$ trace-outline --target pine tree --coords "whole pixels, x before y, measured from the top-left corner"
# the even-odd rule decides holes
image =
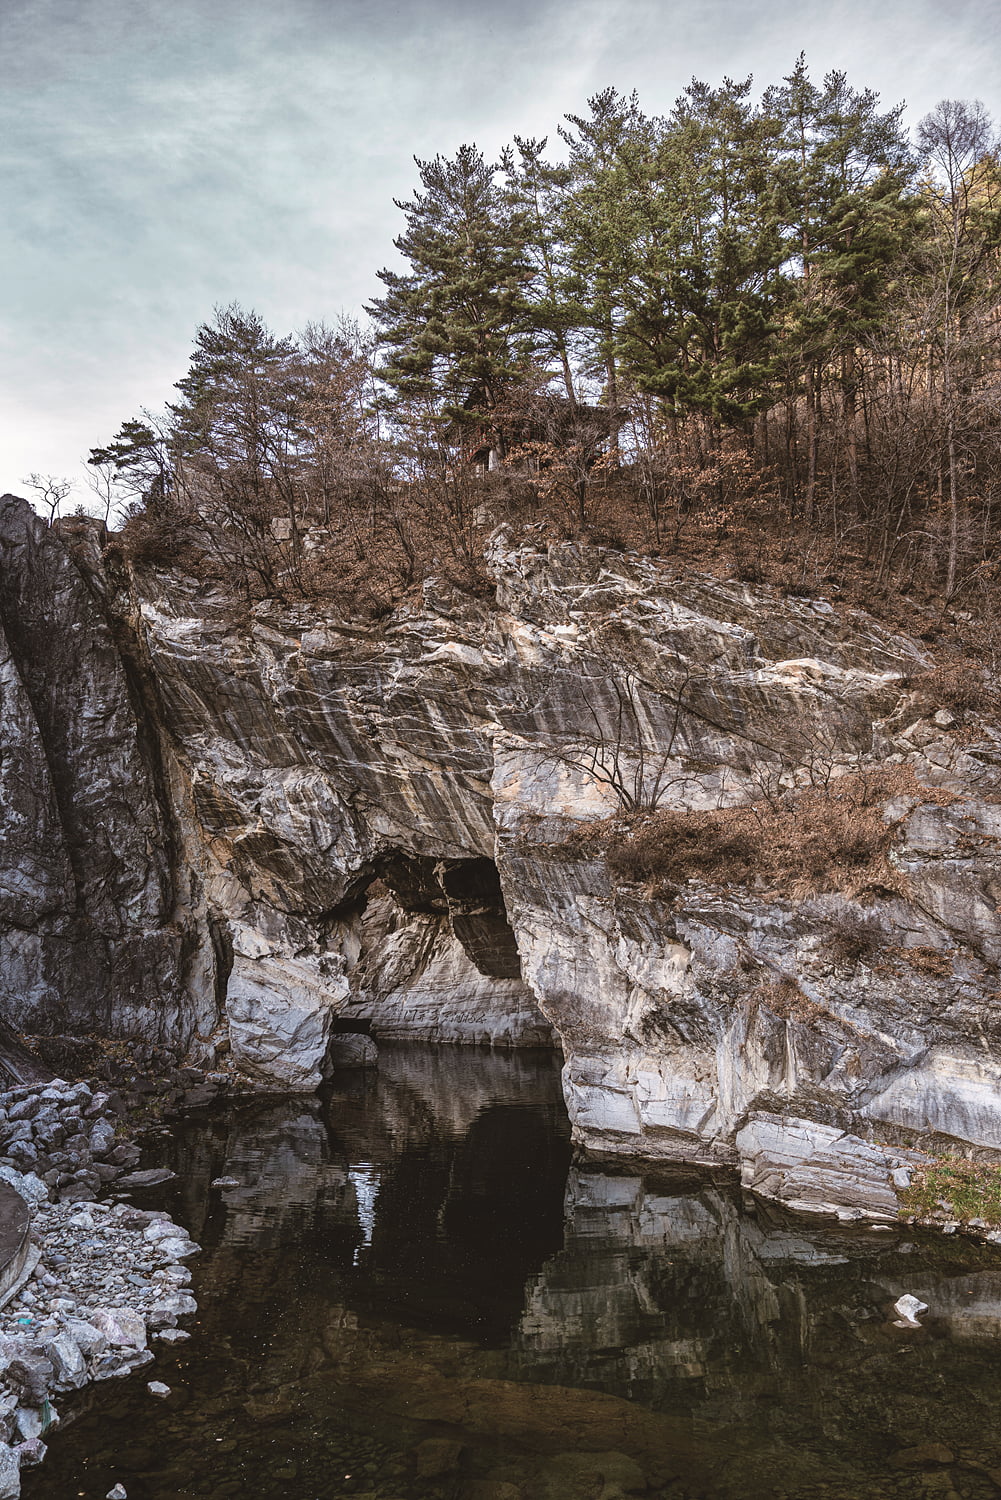
[[[561,218],[561,232],[565,248],[563,293],[567,301],[567,323],[583,331],[585,372],[602,378],[604,399],[613,411],[619,407],[619,340],[628,291],[647,216],[645,210],[650,190],[650,167],[656,124],[642,113],[636,93],[626,98],[611,87],[589,98],[589,116],[568,115],[560,134],[569,147],[569,177]]]
[[[526,235],[522,211],[510,203],[494,178],[499,169],[487,163],[474,145],[462,145],[454,159],[417,160],[423,191],[397,205],[407,217],[407,230],[394,244],[411,266],[408,275],[385,269],[378,273],[387,293],[365,310],[378,321],[380,341],[387,353],[379,373],[399,402],[420,404],[435,416],[454,422],[479,422],[497,408],[506,390],[521,379],[533,342],[526,288],[533,274],[525,254]]]
[[[257,313],[234,304],[216,309],[214,321],[199,326],[187,374],[175,384],[182,399],[171,405],[172,439],[178,454],[205,469],[240,475],[243,482],[259,492],[286,469],[298,437],[297,404],[302,391],[298,365],[299,351],[295,338],[273,336]]]
[[[514,136],[514,146],[506,149],[501,159],[509,200],[519,213],[525,237],[524,253],[535,274],[526,288],[530,304],[530,320],[536,336],[536,352],[547,367],[557,363],[568,401],[576,404],[577,396],[573,366],[573,342],[575,333],[587,320],[576,297],[577,285],[567,263],[567,246],[562,234],[562,218],[572,174],[569,167],[544,160],[547,141]]]
[[[741,428],[773,400],[775,312],[781,286],[782,247],[768,173],[771,124],[749,102],[750,79],[741,82],[725,79],[717,90],[694,80],[661,127],[653,173],[657,192],[652,196],[644,253],[638,257],[629,288],[620,344],[641,389],[660,396],[678,415],[694,410],[725,426]]]
[[[850,429],[854,414],[858,381],[857,352],[880,323],[887,301],[887,288],[913,220],[905,192],[913,172],[913,159],[901,127],[902,105],[881,115],[875,92],[854,90],[840,70],[826,74],[822,88],[812,83],[803,53],[789,75],[763,95],[763,109],[775,122],[777,145],[774,170],[790,294],[783,330],[790,403],[802,395],[805,401],[807,464],[805,503],[808,514],[812,507],[818,467],[818,445],[825,386],[840,386],[842,415]],[[854,440],[850,438],[849,465],[855,469]]]

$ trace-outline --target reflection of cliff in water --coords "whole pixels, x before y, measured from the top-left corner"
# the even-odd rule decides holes
[[[520,1379],[614,1391],[650,1409],[691,1416],[693,1437],[712,1441],[718,1454],[713,1494],[766,1494],[783,1464],[800,1485],[840,1480],[848,1493],[863,1494],[860,1466],[883,1472],[896,1451],[936,1442],[943,1450],[927,1464],[942,1477],[947,1454],[996,1469],[1001,1453],[988,1412],[1001,1397],[1001,1261],[994,1249],[899,1231],[827,1227],[740,1202],[737,1195],[719,1187],[572,1170],[568,1182],[564,1247],[526,1288],[525,1310],[510,1355]],[[930,1304],[920,1334],[900,1333],[892,1324],[891,1304],[906,1290]],[[980,1479],[984,1494],[994,1494],[993,1480]]]
[[[161,1356],[158,1373],[175,1389],[170,1402],[152,1408],[141,1381],[81,1393],[78,1422],[57,1437],[44,1468],[26,1479],[25,1495],[50,1500],[79,1491],[104,1494],[119,1478],[139,1500],[189,1495],[259,1497],[364,1493],[386,1500],[474,1500],[485,1483],[510,1500],[577,1500],[581,1494],[852,1499],[943,1492],[984,1500],[1001,1490],[1001,1451],[993,1415],[1001,1400],[1001,1261],[996,1250],[903,1232],[833,1229],[742,1206],[733,1185],[689,1177],[646,1179],[568,1167],[567,1129],[555,1062],[547,1056],[443,1049],[386,1051],[377,1074],[342,1074],[324,1099],[265,1101],[185,1127],[177,1138],[172,1207],[206,1248],[194,1268],[201,1315],[190,1344]],[[919,1334],[895,1331],[886,1313],[905,1289],[931,1305]],[[438,1473],[426,1445],[446,1443]],[[237,1179],[236,1188],[211,1189],[220,1175]]]
[[[444,1319],[457,1329],[480,1328],[481,1336],[503,1337],[520,1315],[524,1282],[562,1242],[562,1191],[569,1161],[568,1132],[556,1058],[545,1052],[494,1053],[444,1048],[383,1048],[378,1071],[341,1073],[321,1099],[271,1102],[185,1132],[177,1170],[188,1185],[184,1205],[193,1234],[207,1246],[246,1247],[282,1258],[284,1250],[307,1239],[328,1273],[346,1276],[360,1305],[416,1321]],[[242,1185],[203,1198],[205,1179],[232,1177]]]

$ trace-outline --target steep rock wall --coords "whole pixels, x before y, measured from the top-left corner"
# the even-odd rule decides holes
[[[339,1011],[394,1034],[474,1036],[502,1026],[512,986],[533,1014],[521,981],[483,973],[449,903],[442,874],[496,864],[503,890],[503,915],[515,933],[522,976],[566,1051],[565,1090],[577,1142],[602,1154],[743,1164],[748,1184],[805,1205],[888,1211],[890,1173],[905,1173],[916,1140],[1001,1150],[1001,1071],[994,990],[1000,956],[997,731],[933,713],[905,683],[928,666],[917,647],[859,614],[701,577],[672,578],[643,560],[569,546],[511,549],[500,535],[493,551],[497,604],[482,607],[428,584],[422,602],[371,628],[258,608],[249,622],[235,623],[226,602],[168,587],[139,599],[150,655],[220,867],[218,891],[239,889],[240,920],[270,943],[279,966],[307,925],[294,962],[335,969],[346,992]],[[913,769],[915,793],[886,807],[900,889],[852,901],[833,890],[803,897],[688,882],[671,902],[612,879],[604,859],[566,841],[573,828],[661,790],[663,805],[688,810],[734,805],[809,779],[822,760],[827,778],[893,763]],[[877,934],[876,954],[846,962],[835,939],[854,922]],[[769,994],[784,979],[799,997],[790,1013]],[[921,786],[956,793],[951,806],[923,796]],[[873,1158],[872,1135],[897,1144]]]
[[[212,954],[196,893],[183,885],[184,863],[177,844],[168,771],[161,758],[161,747],[135,694],[104,610],[62,545],[22,499],[0,499],[0,1000],[4,1019],[24,1031],[96,1031],[188,1045],[216,1021]]]
[[[235,622],[228,602],[176,588],[148,591],[138,603],[154,668],[218,864],[217,900],[241,921],[234,998],[251,979],[261,941],[271,962],[329,972],[345,987],[338,1013],[395,1034],[486,1038],[517,1010],[534,1015],[520,982],[480,968],[445,879],[496,862],[504,894],[479,903],[513,927],[524,979],[565,1048],[567,1101],[580,1145],[611,1155],[745,1163],[748,1181],[800,1202],[845,1200],[842,1165],[855,1159],[861,1180],[873,1173],[864,1135],[900,1142],[883,1175],[901,1167],[915,1134],[1001,1149],[994,987],[999,956],[996,731],[938,725],[902,681],[925,666],[917,647],[864,617],[703,577],[669,577],[649,563],[574,546],[508,550],[502,534],[493,552],[498,604],[486,608],[426,585],[424,603],[371,627],[258,607],[251,621]],[[802,897],[689,883],[671,902],[611,879],[605,860],[565,841],[570,830],[660,786],[666,806],[694,809],[736,804],[806,776],[823,757],[828,776],[894,761],[914,769],[918,792],[884,814],[897,827],[893,858],[906,892],[850,901],[833,891]],[[892,956],[868,963],[837,960],[836,933],[854,918],[875,927]],[[810,1191],[782,1175],[784,1150],[816,1159]],[[801,1002],[784,1015],[761,981],[792,980]],[[920,785],[955,790],[953,806],[922,799]],[[938,975],[916,969],[907,953],[941,955]]]
[[[515,549],[500,532],[491,555],[497,599],[480,604],[429,581],[421,600],[372,625],[269,603],[247,610],[181,576],[143,574],[114,608],[155,700],[161,760],[173,770],[174,864],[199,891],[201,930],[217,932],[229,1035],[239,1062],[300,1088],[314,1086],[338,1030],[386,1037],[563,1046],[565,1094],[578,1144],[601,1155],[739,1164],[749,1187],[810,1208],[890,1213],[922,1146],[1001,1151],[1001,1058],[997,996],[1001,941],[1001,736],[975,712],[964,725],[907,685],[928,667],[918,647],[859,613],[701,576],[676,577],[644,559],[570,545]],[[680,811],[736,806],[796,785],[897,764],[913,776],[882,810],[892,837],[893,888],[849,896],[688,880],[670,897],[614,879],[600,850],[569,837],[578,827],[654,797]],[[63,911],[70,886],[61,866],[45,874],[52,912]],[[11,714],[12,758],[36,731],[37,715]],[[59,851],[41,832],[23,840],[26,867]],[[863,928],[869,947],[846,957],[844,932]]]

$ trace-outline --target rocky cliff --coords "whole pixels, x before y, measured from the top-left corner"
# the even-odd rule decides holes
[[[976,709],[943,703],[918,645],[845,608],[670,570],[637,557],[569,544],[516,548],[499,532],[490,557],[497,597],[479,602],[428,581],[421,600],[376,623],[337,620],[314,608],[262,604],[248,610],[173,573],[110,581],[97,560],[75,564],[21,504],[3,509],[4,735],[4,996],[18,1025],[90,1024],[207,1040],[216,1021],[240,1064],[303,1089],[314,1086],[342,1034],[563,1047],[565,1099],[579,1145],[602,1155],[740,1164],[748,1186],[805,1206],[892,1213],[918,1146],[1001,1152],[1001,1054],[998,1030],[1001,737]],[[868,776],[886,838],[884,878],[722,881],[710,868],[668,884],[613,874],[606,839],[580,838],[581,828],[627,812],[620,843],[654,803],[683,815],[750,804],[766,809],[804,787],[816,801]]]
[[[116,640],[104,601],[94,592],[95,574],[86,577],[25,502],[6,495],[0,502],[0,1002],[3,1018],[21,1030],[140,1035],[186,1047],[216,1009],[207,916],[186,885],[165,743],[148,711],[149,687]]]

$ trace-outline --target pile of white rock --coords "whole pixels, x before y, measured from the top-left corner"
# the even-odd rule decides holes
[[[21,1089],[0,1098],[6,1122],[0,1125],[0,1142],[7,1122],[33,1124],[40,1120],[46,1132],[73,1129],[73,1135],[53,1140],[56,1155],[72,1153],[79,1163],[48,1165],[44,1177],[11,1166],[17,1156],[9,1136],[3,1145],[8,1161],[0,1160],[0,1174],[31,1206],[30,1246],[18,1278],[6,1291],[0,1313],[0,1500],[13,1500],[20,1494],[20,1468],[40,1462],[46,1450],[44,1436],[59,1419],[52,1397],[94,1381],[125,1376],[153,1361],[150,1337],[172,1342],[189,1337],[176,1323],[197,1310],[185,1262],[200,1248],[164,1212],[140,1210],[127,1203],[90,1201],[92,1190],[84,1173],[96,1165],[91,1141],[105,1155],[116,1148],[100,1125],[106,1123],[99,1104],[89,1133],[76,1126],[96,1100],[88,1085],[55,1083],[29,1092]],[[135,1148],[123,1149],[119,1172]],[[17,1107],[30,1099],[27,1116]]]

